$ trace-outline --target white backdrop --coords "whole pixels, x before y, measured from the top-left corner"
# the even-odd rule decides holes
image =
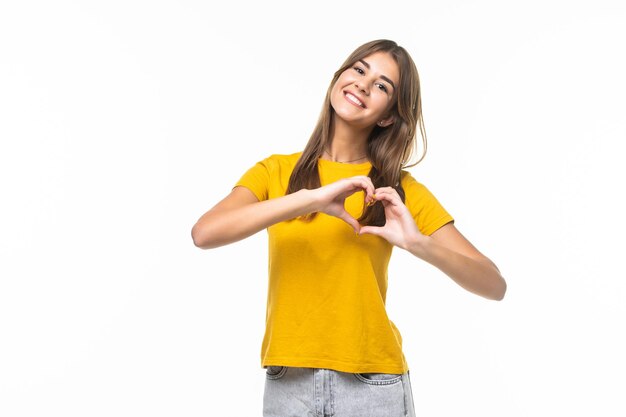
[[[411,53],[419,69],[429,150],[426,160],[410,171],[434,193],[455,218],[457,227],[498,265],[509,286],[503,302],[488,301],[463,290],[439,270],[399,250],[392,257],[387,308],[402,333],[419,416],[624,416],[626,284],[623,264],[624,162],[626,73],[624,47],[626,8],[621,1],[562,1],[270,2],[126,1],[1,2],[0,13],[0,416],[260,416],[265,372],[259,365],[267,289],[266,232],[226,247],[204,251],[193,246],[189,231],[198,218],[225,195],[248,167],[270,154],[301,151],[316,121],[332,73],[355,47],[374,38],[394,39]]]

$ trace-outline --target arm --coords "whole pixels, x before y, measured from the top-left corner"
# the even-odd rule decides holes
[[[506,283],[496,265],[473,246],[456,228],[452,223],[448,223],[437,230],[428,237],[423,235],[414,237],[407,246],[408,251],[435,266],[451,278],[459,285],[469,291],[492,300],[502,300],[506,291]]]
[[[203,249],[209,249],[225,245],[245,238],[276,223],[318,211],[341,218],[349,224],[358,232],[360,227],[357,221],[345,211],[344,202],[347,197],[358,191],[365,191],[365,202],[372,201],[374,188],[369,178],[365,176],[356,176],[343,179],[323,187],[313,190],[303,189],[291,194],[276,198],[260,201],[251,191],[244,187],[235,187],[228,196],[204,214],[200,218],[193,227],[191,232],[193,241],[196,246]]]
[[[443,226],[429,236],[425,236],[419,231],[411,214],[394,189],[390,187],[376,189],[375,199],[381,201],[385,208],[385,213],[387,221],[384,227],[373,227],[369,226],[361,228],[360,233],[369,233],[383,237],[391,243],[408,251],[414,255],[438,268],[462,287],[471,292],[489,299],[502,300],[506,291],[506,283],[495,264],[480,252],[450,223]]]
[[[314,202],[309,190],[302,190],[280,198],[262,201],[258,201],[257,197],[247,188],[239,186],[234,188],[229,195],[200,217],[192,229],[192,238],[195,245],[200,248],[207,249],[218,247],[243,239],[275,223],[297,217],[308,213],[314,210]]]

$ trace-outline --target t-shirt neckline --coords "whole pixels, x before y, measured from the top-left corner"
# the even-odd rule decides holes
[[[333,169],[348,170],[361,170],[371,168],[371,163],[368,161],[361,163],[356,164],[352,163],[347,163],[332,161],[320,158],[318,160],[318,164],[329,167]]]

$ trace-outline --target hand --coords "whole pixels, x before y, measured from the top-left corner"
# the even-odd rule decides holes
[[[404,204],[396,190],[391,187],[383,187],[375,190],[374,199],[381,202],[384,207],[386,221],[385,225],[381,227],[371,226],[365,226],[361,228],[359,234],[372,234],[382,237],[392,244],[404,249],[408,248],[409,244],[425,237],[418,229],[412,216],[408,209]]]
[[[348,213],[345,209],[345,199],[356,192],[365,191],[365,205],[373,201],[374,187],[369,177],[365,176],[355,176],[353,177],[345,178],[314,190],[319,207],[317,211],[340,218],[350,225],[358,233],[361,227],[357,220]]]

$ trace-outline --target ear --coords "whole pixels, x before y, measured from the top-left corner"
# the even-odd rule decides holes
[[[377,125],[380,127],[386,127],[390,125],[395,121],[395,117],[392,115],[391,115],[384,118],[377,122]]]

